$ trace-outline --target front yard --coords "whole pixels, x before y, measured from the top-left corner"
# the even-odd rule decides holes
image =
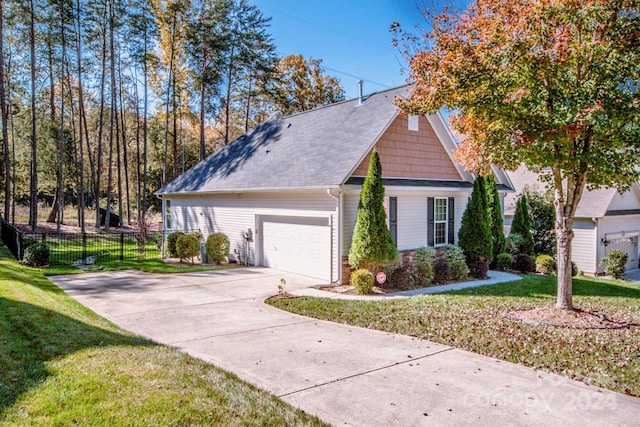
[[[269,300],[270,304],[282,309],[306,316],[421,338],[566,376],[583,382],[640,397],[640,284],[585,278],[574,278],[574,305],[583,310],[597,310],[612,318],[631,323],[627,329],[570,329],[528,324],[503,316],[509,312],[555,304],[556,286],[555,277],[528,275],[522,281],[451,292],[445,294],[414,297],[400,300],[378,301],[334,300],[308,297]]]

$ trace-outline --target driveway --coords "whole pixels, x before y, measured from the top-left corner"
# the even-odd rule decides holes
[[[314,279],[266,268],[249,268],[173,275],[157,275],[131,271],[52,277],[52,281],[81,303],[125,329],[179,349],[236,374],[241,378],[271,392],[286,401],[335,425],[364,426],[471,425],[475,426],[518,425],[537,426],[558,425],[569,426],[636,425],[640,415],[640,399],[592,387],[557,376],[423,340],[306,318],[280,311],[263,303],[265,298],[276,293],[281,278],[286,278],[288,290],[302,289],[315,284]]]

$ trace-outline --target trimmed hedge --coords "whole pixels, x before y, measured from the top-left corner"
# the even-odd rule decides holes
[[[623,275],[626,270],[626,265],[628,261],[628,254],[618,249],[614,249],[607,253],[601,260],[600,264],[603,269],[610,275],[614,276],[615,278],[619,278]]]
[[[554,274],[556,267],[556,263],[554,259],[549,255],[544,254],[537,256],[535,261],[536,267],[536,272],[546,275]]]
[[[200,254],[200,241],[196,234],[190,234],[184,235],[179,236],[176,242],[176,252],[178,257],[182,260],[189,259],[193,265],[193,258]]]
[[[374,284],[374,278],[373,274],[369,271],[365,269],[359,269],[350,274],[351,283],[359,294],[368,294],[372,293]]]
[[[230,249],[230,243],[228,238],[225,234],[221,233],[214,233],[209,235],[206,241],[206,252],[209,259],[217,264],[225,260],[229,253]]]
[[[185,233],[178,231],[177,231],[170,233],[167,237],[167,249],[170,256],[175,258],[179,256],[177,252],[176,245],[178,238],[185,235]]]

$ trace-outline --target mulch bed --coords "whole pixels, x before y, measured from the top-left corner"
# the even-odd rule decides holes
[[[509,319],[523,322],[529,324],[549,327],[575,329],[623,329],[632,327],[636,328],[640,326],[626,321],[609,316],[597,310],[587,310],[575,309],[571,310],[561,309],[554,306],[545,306],[537,308],[511,311],[503,314],[503,316]]]

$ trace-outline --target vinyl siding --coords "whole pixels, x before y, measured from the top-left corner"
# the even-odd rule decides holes
[[[579,219],[574,222],[574,237],[572,245],[572,259],[576,264],[580,270],[589,275],[595,275],[598,271],[598,265],[596,253],[598,244],[597,239],[597,229],[595,224],[590,220],[581,220]]]
[[[200,231],[205,238],[216,231],[226,234],[230,240],[231,254],[235,250],[242,254],[243,260],[246,249],[243,233],[251,228],[254,238],[249,247],[249,262],[254,265],[261,262],[259,246],[261,236],[256,234],[257,215],[305,216],[325,216],[329,218],[332,229],[332,273],[334,281],[338,276],[337,249],[337,218],[336,214],[337,202],[326,194],[326,191],[310,191],[306,192],[270,193],[245,193],[176,197],[171,198],[172,229],[166,231]]]
[[[390,190],[386,193],[386,197],[397,197],[398,209],[398,250],[404,250],[415,249],[427,245],[427,197],[454,197],[455,201],[454,221],[455,231],[455,242],[458,242],[458,231],[460,227],[463,213],[466,207],[468,199],[468,194],[453,193],[453,194],[430,192],[415,192],[408,194],[398,191]],[[351,192],[344,196],[344,213],[343,254],[347,257],[353,236],[359,200],[359,193]]]

